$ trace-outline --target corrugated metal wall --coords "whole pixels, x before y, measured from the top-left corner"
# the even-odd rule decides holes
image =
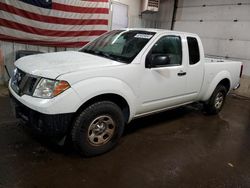
[[[171,29],[172,19],[174,7],[174,0],[160,0],[160,5],[159,12],[155,13],[152,13],[142,14],[142,27],[151,28],[155,28],[166,29],[170,30]]]
[[[178,3],[177,13],[176,15],[174,27],[175,30],[186,31],[196,33],[200,35],[207,55],[227,57],[228,58],[238,60],[244,62],[244,74],[250,76],[250,33],[249,35],[250,27],[250,0],[179,0]]]
[[[76,50],[76,48],[58,48],[52,47],[38,46],[22,44],[17,43],[0,41],[0,49],[2,50],[4,57],[4,64],[6,67],[9,73],[12,74],[14,67],[14,63],[15,59],[16,51],[21,50],[28,50],[46,52],[52,52],[70,50]],[[0,74],[0,84],[9,79],[9,77],[6,71],[4,71],[4,74]]]

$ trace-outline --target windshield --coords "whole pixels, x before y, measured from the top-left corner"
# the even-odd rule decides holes
[[[81,49],[80,48],[80,52],[84,52],[97,55],[114,60],[126,63],[131,63],[133,60],[142,49],[154,35],[156,33],[152,32],[134,30],[128,31],[130,30],[115,30],[107,33],[98,38],[92,42],[89,43]]]

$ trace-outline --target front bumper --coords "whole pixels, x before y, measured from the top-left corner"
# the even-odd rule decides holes
[[[52,114],[50,115],[57,114],[64,114],[73,113],[77,111],[80,106],[81,102],[81,100],[75,91],[71,88],[68,89],[59,95],[51,99],[44,99],[31,96],[25,94],[21,95],[19,95],[12,89],[11,84],[11,79],[9,82],[9,90],[12,96],[18,101],[25,106],[33,110],[43,114]]]
[[[15,114],[17,118],[19,118],[26,122],[27,126],[36,134],[46,137],[53,138],[51,139],[59,140],[63,138],[67,133],[71,126],[73,115],[73,113],[58,114],[54,115],[48,114],[44,114],[34,110],[26,106],[20,102],[11,94],[10,93],[10,98],[12,107]]]

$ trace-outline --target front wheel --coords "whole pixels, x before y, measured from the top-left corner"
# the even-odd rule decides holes
[[[220,112],[224,104],[227,92],[227,91],[226,87],[222,85],[218,85],[214,91],[208,102],[205,105],[205,110],[207,113],[212,115],[217,114]]]
[[[75,147],[80,153],[87,157],[92,156],[98,155],[106,152],[112,149],[117,143],[123,132],[124,126],[124,120],[123,115],[121,110],[115,103],[108,101],[103,101],[92,104],[88,107],[82,111],[76,119],[73,126],[72,131],[72,140]]]

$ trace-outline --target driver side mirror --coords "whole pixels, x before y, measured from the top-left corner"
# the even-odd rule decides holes
[[[149,54],[146,59],[146,68],[164,67],[165,66],[170,64],[170,59],[168,55],[164,54]]]

